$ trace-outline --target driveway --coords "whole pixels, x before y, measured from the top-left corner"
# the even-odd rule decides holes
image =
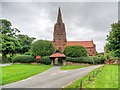
[[[27,79],[22,80],[14,83],[8,84],[3,86],[3,88],[61,88],[67,85],[76,79],[86,75],[88,73],[96,68],[102,66],[100,65],[93,65],[95,66],[91,66],[87,67],[74,70],[60,70],[60,67],[58,66],[56,66],[40,74],[38,74]]]
[[[12,63],[8,63],[4,64],[0,64],[0,66],[8,66],[14,64]]]

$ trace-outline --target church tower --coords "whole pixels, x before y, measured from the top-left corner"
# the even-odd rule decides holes
[[[58,13],[57,22],[54,26],[53,40],[53,42],[56,48],[57,49],[62,52],[66,46],[67,44],[66,34],[65,29],[65,25],[62,20],[62,16],[60,8],[59,7]]]

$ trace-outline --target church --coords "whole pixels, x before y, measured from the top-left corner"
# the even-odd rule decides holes
[[[93,41],[94,40],[88,41],[67,41],[65,28],[65,24],[63,23],[62,16],[60,8],[59,7],[58,14],[57,21],[55,25],[54,26],[53,41],[54,44],[56,48],[57,49],[62,52],[66,46],[73,46],[78,45],[83,46],[86,50],[88,55],[91,56],[95,56],[97,52],[96,51],[96,47]]]

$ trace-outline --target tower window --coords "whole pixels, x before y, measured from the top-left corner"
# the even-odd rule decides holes
[[[60,50],[58,51],[62,51],[62,48],[61,47],[57,48]]]
[[[61,25],[61,23],[58,23],[58,25]]]

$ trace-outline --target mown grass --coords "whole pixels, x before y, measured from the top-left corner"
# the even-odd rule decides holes
[[[2,82],[0,82],[0,85],[2,85],[14,82],[24,79],[25,79],[31,76],[35,75],[44,71],[52,67],[51,65],[43,65],[39,64],[35,65],[29,64],[12,64],[14,65],[2,67],[2,73],[1,71],[0,75],[2,78]]]
[[[2,82],[2,67],[0,67],[0,85]]]
[[[104,65],[106,66],[102,69],[101,67],[101,71],[97,73],[97,71],[100,69],[96,69],[85,76],[73,82],[73,83],[66,87],[64,88],[80,88],[80,80],[82,80],[82,88],[118,88],[118,65]],[[88,78],[90,75],[91,77],[90,81],[88,81]],[[92,77],[93,76],[95,77]]]
[[[59,69],[64,70],[71,70],[81,68],[86,67],[88,66],[74,66],[76,65],[71,66],[65,65],[66,66],[61,66],[61,68]]]

